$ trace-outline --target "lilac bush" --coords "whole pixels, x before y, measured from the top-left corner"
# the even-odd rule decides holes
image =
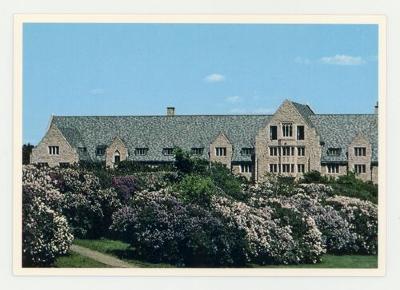
[[[65,217],[59,211],[59,203],[62,198],[62,194],[51,183],[46,171],[42,171],[32,166],[28,166],[23,168],[23,172],[22,209],[22,250],[23,266],[49,266],[59,256],[67,253],[70,246],[73,240],[72,232]]]
[[[355,235],[355,240],[349,251],[361,254],[377,254],[378,244],[378,239],[377,235],[378,229],[378,210],[377,205],[369,201],[363,201],[355,198],[340,196],[336,196],[327,199],[326,202],[339,212],[350,225],[350,232]]]
[[[173,195],[163,190],[150,192],[144,191],[136,194],[131,200],[129,206],[123,207],[113,215],[112,230],[122,233],[125,238],[135,249],[138,256],[154,262],[166,262],[181,266],[214,266],[243,264],[245,260],[244,253],[244,242],[241,235],[235,232],[220,219],[201,207],[185,203]]]
[[[283,207],[288,208],[293,208],[311,217],[315,222],[322,235],[322,239],[324,246],[328,252],[340,254],[353,253],[376,254],[377,242],[377,206],[373,203],[355,198],[351,198],[340,196],[333,196],[333,191],[331,187],[323,184],[301,184],[292,188],[291,192],[284,195],[280,195],[274,192],[274,184],[269,182],[255,186],[251,186],[246,188],[251,201],[254,205],[259,204],[271,206],[271,202],[279,204]]]
[[[111,213],[121,206],[121,202],[119,201],[117,192],[113,188],[102,189],[98,178],[89,172],[72,168],[55,168],[50,171],[51,182],[59,189],[63,196],[60,204],[62,214],[65,215],[76,237],[85,238],[93,238],[105,235],[111,222]]]
[[[267,205],[259,200],[250,204],[240,202],[224,197],[215,197],[213,201],[213,206],[214,210],[220,213],[231,223],[233,227],[244,230],[248,246],[248,254],[247,258],[249,262],[255,262],[263,264],[288,264],[309,262],[310,263],[315,263],[319,261],[321,256],[325,251],[321,239],[321,234],[312,218],[297,212],[296,218],[300,219],[301,231],[290,224],[283,221],[276,208]],[[290,208],[291,215],[296,215],[296,209]]]

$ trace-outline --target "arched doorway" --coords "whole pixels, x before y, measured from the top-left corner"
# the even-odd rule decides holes
[[[113,157],[114,161],[114,164],[119,164],[121,159],[120,158],[120,153],[117,149],[114,154],[114,159]]]

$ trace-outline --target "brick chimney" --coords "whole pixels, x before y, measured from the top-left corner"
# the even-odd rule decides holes
[[[167,116],[174,116],[175,114],[175,107],[167,107]]]

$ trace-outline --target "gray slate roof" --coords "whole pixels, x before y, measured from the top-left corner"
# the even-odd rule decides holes
[[[87,147],[87,153],[80,153],[80,158],[87,160],[104,160],[104,157],[96,156],[96,147],[110,144],[115,136],[119,136],[124,142],[128,148],[129,160],[146,161],[172,161],[174,157],[163,155],[162,149],[177,146],[187,150],[200,147],[204,148],[203,158],[208,158],[209,146],[220,133],[224,133],[234,147],[232,162],[251,161],[251,157],[242,155],[240,151],[244,148],[253,148],[257,131],[269,122],[271,115],[179,115],[177,116],[54,116],[52,121],[60,130],[73,147]],[[378,162],[378,136],[377,115],[373,114],[357,115],[317,115],[306,105],[293,103],[308,123],[316,129],[324,143],[321,162],[342,162],[347,160],[346,154],[348,145],[360,133],[364,135],[372,145],[372,161]],[[329,147],[336,148],[342,148],[342,155],[337,157],[327,156],[326,152]],[[135,148],[149,148],[147,155],[143,156],[134,156]]]
[[[311,115],[309,118],[319,134],[321,138],[321,141],[325,143],[322,154],[321,161],[325,162],[334,161],[346,161],[347,159],[346,155],[347,147],[358,134],[362,134],[372,145],[372,162],[378,162],[378,118],[376,114],[328,114],[326,115]],[[342,150],[341,156],[336,157],[334,156],[327,156],[327,148],[341,148]]]
[[[73,147],[87,147],[87,154],[79,155],[86,160],[104,160],[104,157],[96,157],[96,147],[100,145],[109,145],[115,136],[119,136],[127,146],[130,160],[145,161],[172,161],[173,157],[163,155],[162,149],[177,146],[189,150],[196,147],[204,147],[203,157],[208,158],[209,146],[220,133],[224,133],[234,147],[233,156],[233,161],[251,161],[251,156],[245,156],[240,153],[242,148],[254,148],[255,137],[259,129],[269,121],[270,116],[262,115],[201,115],[195,116],[180,115],[176,116],[54,116],[53,121]],[[149,148],[147,155],[143,156],[135,156],[134,150],[141,147]]]

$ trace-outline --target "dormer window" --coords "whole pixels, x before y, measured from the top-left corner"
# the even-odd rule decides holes
[[[138,156],[142,156],[147,155],[148,149],[149,148],[135,148],[135,155]]]
[[[104,155],[106,150],[106,146],[97,146],[96,151],[96,155],[98,156],[102,156]]]
[[[191,148],[191,153],[194,155],[202,155],[204,150],[204,148],[199,148],[195,147],[197,148],[193,147],[195,148]]]
[[[286,138],[288,137],[292,137],[293,135],[293,124],[291,123],[282,123],[282,136]]]
[[[87,152],[87,148],[85,147],[78,147],[78,151],[82,153],[83,153]]]
[[[59,155],[59,146],[48,146],[48,151],[50,155]]]
[[[168,156],[174,155],[173,154],[173,148],[164,148],[163,151],[163,155]]]
[[[327,153],[328,156],[340,156],[341,154],[341,148],[328,148]]]
[[[254,151],[253,148],[242,148],[241,153],[241,154],[245,156],[249,156],[253,154]]]

